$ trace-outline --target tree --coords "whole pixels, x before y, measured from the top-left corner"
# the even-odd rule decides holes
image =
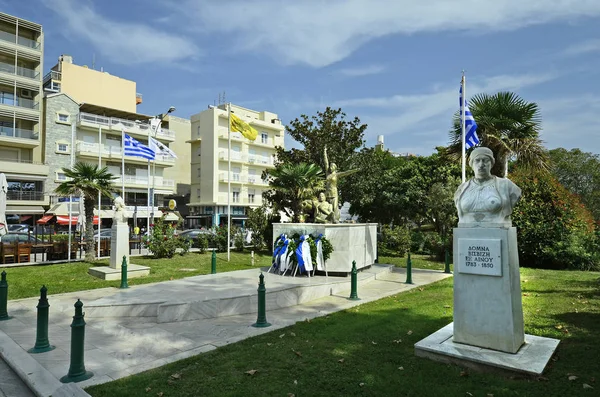
[[[93,261],[95,256],[94,252],[93,228],[94,208],[96,206],[98,194],[110,197],[115,190],[112,182],[115,177],[110,173],[106,167],[99,169],[97,165],[94,165],[83,162],[77,162],[72,169],[62,168],[67,180],[61,183],[54,191],[61,196],[82,196],[84,200],[85,218],[86,231],[85,232],[86,243],[85,250],[85,257],[86,261]]]
[[[247,210],[246,228],[251,232],[251,242],[256,250],[260,250],[264,248],[266,240],[265,235],[269,227],[269,217],[266,206],[262,206],[254,209],[249,207]]]
[[[550,173],[534,172],[518,169],[511,174],[511,178],[522,190],[522,196],[513,211],[512,220],[519,233],[519,260],[521,266],[559,269],[568,268],[583,270],[597,270],[600,266],[600,254],[597,250],[598,239],[595,234],[595,228],[593,217],[577,197],[566,189]]]
[[[548,166],[548,160],[546,152],[539,137],[540,132],[541,116],[538,104],[528,102],[511,92],[500,92],[494,95],[482,94],[476,95],[468,101],[469,108],[478,125],[477,134],[480,140],[480,145],[490,147],[497,158],[491,174],[501,177],[505,176],[509,159],[514,160],[516,166],[536,170],[546,170]],[[455,158],[459,158],[462,150],[462,140],[460,111],[454,115],[453,122],[454,126],[450,133],[450,144],[447,151]]]
[[[267,171],[270,178],[270,185],[271,189],[263,193],[263,198],[267,201],[271,203],[276,211],[283,211],[292,216],[293,222],[300,222],[302,217],[302,202],[316,196],[318,192],[324,188],[324,183],[322,170],[316,165],[307,163],[289,164],[278,164],[274,169]]]
[[[598,223],[600,220],[600,156],[596,154],[583,152],[579,149],[573,149],[569,151],[563,148],[558,148],[549,151],[550,163],[550,171],[556,177],[559,182],[571,192],[579,196],[581,200],[592,214]]]

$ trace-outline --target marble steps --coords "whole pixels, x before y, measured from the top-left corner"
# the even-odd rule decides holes
[[[85,308],[87,318],[144,317],[151,321],[162,323],[186,321],[254,313],[258,312],[257,271],[242,271],[214,275],[198,276],[176,281],[161,283],[163,287],[141,286],[137,287],[137,291],[124,290],[120,293],[88,303]],[[267,315],[270,310],[298,305],[331,295],[336,295],[350,290],[351,277],[287,277],[265,273]],[[358,273],[358,286],[364,285],[392,271],[393,265],[375,265]],[[169,283],[173,284],[170,289]]]

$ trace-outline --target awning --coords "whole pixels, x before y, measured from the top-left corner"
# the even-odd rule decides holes
[[[51,220],[54,216],[55,215],[46,215],[44,216],[35,223],[39,224],[45,224]]]
[[[40,206],[25,206],[27,205],[21,206],[7,205],[6,209],[6,213],[9,214],[42,214],[46,211]]]
[[[176,213],[175,213],[170,212],[166,214],[164,218],[165,221],[179,221],[179,218]]]
[[[67,216],[57,216],[57,224],[62,225],[68,225],[69,223],[69,217]],[[72,216],[71,219],[71,224],[73,225],[77,225],[78,220],[78,216]],[[98,217],[94,215],[93,223],[94,225],[98,225]]]
[[[20,218],[20,222],[24,222],[32,218],[32,216],[30,215],[24,215],[26,216],[21,216]]]

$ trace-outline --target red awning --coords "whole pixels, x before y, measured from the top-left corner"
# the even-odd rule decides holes
[[[23,215],[21,216],[20,217],[20,222],[24,222],[28,220],[33,217],[30,215]]]
[[[69,217],[67,216],[57,216],[57,223],[60,225],[68,225],[69,223]],[[78,221],[78,216],[72,216],[71,219],[71,223],[72,225],[76,225]],[[93,223],[94,225],[98,225],[98,216],[94,216]]]
[[[51,220],[54,216],[55,215],[46,215],[44,216],[35,223],[39,224],[45,224]]]

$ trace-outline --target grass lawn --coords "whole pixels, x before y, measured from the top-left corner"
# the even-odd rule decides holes
[[[600,273],[521,269],[526,333],[561,339],[558,350],[544,376],[538,379],[510,379],[498,375],[467,372],[461,368],[415,357],[413,344],[452,321],[452,278],[437,283],[310,321],[303,321],[286,328],[255,337],[131,377],[86,389],[93,397],[146,396],[455,396],[597,396],[600,390]],[[577,378],[569,381],[569,375]]]
[[[411,254],[411,259],[412,267],[415,268],[437,270],[443,271],[445,266],[444,261],[440,262],[433,259],[428,255]],[[406,268],[407,255],[402,257],[398,256],[378,256],[379,263],[384,264],[392,264],[398,267]],[[452,263],[450,266],[452,272]]]
[[[53,294],[109,287],[120,287],[120,281],[104,281],[88,274],[88,268],[98,266],[109,266],[109,259],[92,263],[84,262],[76,262],[69,264],[43,265],[0,269],[0,273],[4,270],[7,274],[9,300],[30,297],[39,296],[39,291],[43,283],[48,289],[48,293]],[[129,279],[127,283],[131,286],[211,273],[211,251],[203,254],[192,252],[183,256],[177,255],[170,259],[154,259],[150,257],[131,257],[132,263],[151,267],[150,275],[145,277]],[[227,263],[227,253],[217,253],[217,273],[251,268],[250,252],[231,252],[231,261]],[[254,267],[271,266],[271,255],[265,251],[264,253],[255,253]]]

